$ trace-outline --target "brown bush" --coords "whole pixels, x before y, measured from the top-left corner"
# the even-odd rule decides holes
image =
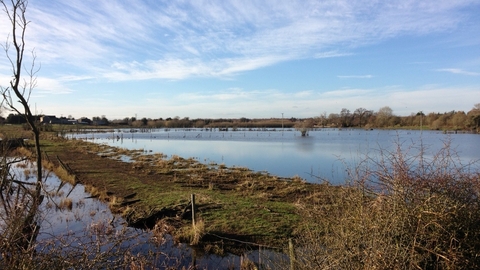
[[[298,269],[476,269],[480,267],[480,207],[479,203],[480,181],[480,174],[472,164],[463,165],[457,154],[452,151],[450,143],[446,142],[444,147],[430,158],[425,154],[426,148],[421,144],[419,148],[411,147],[406,149],[399,143],[394,151],[380,150],[377,156],[368,156],[357,166],[348,170],[350,174],[350,182],[336,194],[324,194],[323,203],[314,205],[300,204],[299,209],[304,216],[312,221],[309,225],[299,230],[296,240],[296,265]]]

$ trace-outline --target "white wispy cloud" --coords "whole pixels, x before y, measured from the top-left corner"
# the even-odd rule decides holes
[[[338,75],[337,77],[341,79],[370,79],[374,77],[373,75]]]
[[[349,56],[353,54],[354,53],[340,52],[338,50],[334,50],[332,51],[328,51],[314,54],[313,57],[316,58],[327,58],[338,57]]]
[[[213,118],[218,117],[280,117],[282,112],[287,117],[311,117],[325,112],[330,113],[339,113],[343,107],[352,111],[361,107],[375,111],[384,106],[390,106],[396,115],[409,115],[421,110],[425,112],[442,112],[454,109],[467,111],[473,107],[474,101],[478,96],[480,90],[474,87],[452,88],[441,87],[432,85],[427,85],[412,90],[399,86],[372,88],[362,88],[340,89],[328,92],[308,91],[304,95],[295,93],[288,93],[273,89],[263,90],[226,89],[218,92],[198,91],[186,94],[172,94],[167,97],[161,93],[155,97],[151,97],[140,107],[132,108],[132,111],[149,111],[159,107],[162,108],[162,116],[174,116],[182,112],[182,117],[188,116]],[[451,99],[455,100],[455,108],[451,107]],[[462,93],[461,97],[458,96],[458,91]]]
[[[56,94],[67,94],[73,92],[65,83],[60,80],[58,80],[46,77],[37,77],[37,85],[33,92],[36,96],[40,96]],[[68,80],[74,79],[76,78],[68,78]]]
[[[297,98],[301,98],[301,99],[310,97],[315,94],[313,90],[309,90],[307,91],[302,91],[294,93],[294,97]]]
[[[280,93],[275,90],[255,90],[247,91],[243,89],[239,88],[231,88],[226,90],[214,91],[198,91],[176,95],[174,99],[179,101],[179,103],[184,103],[185,101],[192,102],[220,102],[229,101],[228,105],[229,104],[241,102],[251,102],[257,100],[263,100],[267,98],[271,98],[274,94],[278,98]],[[154,102],[158,102],[164,97],[160,97],[162,98],[149,100]]]
[[[474,0],[449,1],[445,0],[407,1],[400,0],[384,2],[335,0],[325,1],[221,1],[209,2],[197,1],[187,2],[177,1],[141,2],[95,1],[91,0],[74,2],[35,0],[30,2],[31,29],[29,33],[29,41],[41,57],[45,65],[71,65],[83,69],[85,74],[113,80],[140,80],[156,78],[182,79],[194,76],[228,76],[239,72],[257,69],[284,61],[307,58],[332,57],[348,55],[351,48],[380,41],[386,38],[407,34],[420,34],[454,29],[463,19],[456,14],[462,8],[479,4]],[[129,70],[122,69],[121,66],[130,66]]]
[[[344,98],[355,98],[361,96],[368,96],[373,95],[380,89],[369,89],[351,88],[347,88],[345,89],[339,89],[331,91],[323,92],[322,95],[327,98],[329,99],[333,99],[340,100]],[[385,88],[382,89],[384,93],[385,92]]]
[[[208,90],[192,89],[188,93],[172,91],[153,91],[149,94],[139,95],[129,95],[127,99],[116,100],[109,96],[79,94],[75,102],[83,104],[77,108],[68,103],[49,98],[38,104],[40,109],[45,113],[93,117],[103,113],[110,119],[129,117],[137,115],[141,117],[168,117],[217,118],[222,117],[233,118],[246,117],[251,118],[280,117],[283,112],[285,117],[311,117],[325,112],[330,113],[339,113],[343,107],[353,111],[360,107],[375,111],[384,106],[391,106],[395,115],[409,115],[418,111],[431,112],[442,112],[454,110],[462,110],[466,112],[472,108],[479,96],[480,88],[476,87],[444,87],[437,85],[426,85],[412,89],[397,85],[393,86],[370,88],[344,88],[326,92],[316,90],[306,91],[305,95],[273,89],[264,89],[248,90],[240,88],[228,88],[215,91]],[[57,95],[67,99],[69,95]],[[456,101],[452,108],[452,100]]]
[[[442,72],[449,72],[449,73],[465,75],[472,76],[480,76],[480,72],[476,72],[466,71],[462,69],[452,68],[447,68],[443,69],[437,69],[437,71]]]
[[[64,94],[68,94],[72,92],[72,90],[60,80],[40,76],[36,78],[36,83],[34,87],[31,92],[25,91],[25,97],[31,98],[52,97],[52,95]],[[4,76],[0,75],[0,86],[5,89],[10,87],[10,83],[9,83],[12,78],[8,76]]]

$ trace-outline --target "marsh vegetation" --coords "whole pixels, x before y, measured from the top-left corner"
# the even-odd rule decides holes
[[[468,214],[478,211],[478,184],[479,178],[477,158],[462,150],[463,156],[458,153],[457,149],[466,149],[452,144],[454,137],[439,133],[439,145],[434,145],[429,133],[422,137],[410,138],[410,131],[405,138],[394,132],[388,137],[387,144],[380,144],[361,154],[357,153],[355,163],[345,162],[345,182],[337,186],[325,185],[313,185],[319,189],[311,189],[309,185],[305,185],[303,192],[295,193],[288,189],[294,181],[285,181],[286,185],[281,187],[288,194],[293,194],[294,212],[298,217],[289,233],[282,238],[293,237],[296,246],[303,247],[295,250],[305,259],[296,262],[299,266],[303,265],[304,269],[336,267],[354,265],[358,268],[371,267],[384,265],[380,268],[397,268],[406,269],[418,267],[422,268],[449,267],[462,264],[477,265],[476,256],[476,216]],[[246,181],[240,184],[243,196],[258,194],[256,188],[262,191],[262,185],[269,182],[262,178],[260,183],[253,181]],[[464,235],[466,228],[453,220],[465,220],[460,224],[471,224],[468,234],[471,238]],[[270,201],[277,196],[267,186],[265,193],[273,196],[266,198]],[[453,247],[451,243],[472,240],[473,242],[460,244]],[[387,259],[395,255],[400,256],[395,263]],[[435,238],[444,236],[441,232],[451,236],[448,240]],[[353,256],[343,261],[337,259],[347,254]],[[283,180],[277,178],[272,185],[279,185]],[[366,254],[365,248],[378,254]],[[183,143],[189,138],[180,138]],[[288,201],[287,197],[283,196],[282,201]],[[170,135],[170,142],[176,139]],[[215,171],[226,166],[219,166]],[[300,177],[296,182],[303,182]],[[140,136],[136,135],[136,139],[140,140]],[[467,250],[459,251],[468,246]],[[178,159],[178,155],[171,158]]]
[[[413,144],[408,141],[398,141],[387,149],[377,148],[362,156],[354,166],[347,165],[346,183],[339,185],[309,183],[300,177],[284,178],[239,167],[231,167],[213,162],[203,163],[196,159],[141,150],[131,150],[74,139],[44,140],[42,145],[49,157],[57,156],[74,172],[74,180],[84,184],[91,194],[109,203],[111,210],[121,215],[131,225],[149,227],[159,240],[171,236],[173,241],[191,244],[208,253],[225,254],[232,252],[241,253],[252,249],[280,251],[279,259],[273,261],[279,264],[266,264],[272,257],[264,256],[263,263],[274,269],[290,268],[288,257],[292,258],[296,269],[353,267],[358,268],[451,268],[456,269],[478,267],[478,237],[478,197],[480,176],[477,163],[464,161],[454,150],[446,136],[443,146],[432,153],[423,143]],[[197,207],[196,224],[192,226],[189,197],[192,193],[196,194]],[[137,254],[146,268],[151,261],[141,252]],[[292,239],[294,256],[288,252],[288,239]],[[54,167],[61,167],[54,159]]]
[[[13,148],[2,142],[2,156],[0,160],[0,264],[7,269],[98,268],[122,268],[139,269],[196,267],[195,261],[185,262],[183,253],[152,252],[153,248],[136,249],[142,241],[157,240],[157,244],[164,244],[166,238],[195,246],[207,253],[224,254],[228,252],[244,253],[250,249],[279,251],[278,257],[259,258],[253,263],[248,257],[229,267],[244,269],[268,268],[277,269],[480,269],[480,230],[479,213],[480,175],[477,164],[460,158],[448,139],[437,152],[429,153],[423,142],[405,147],[403,140],[397,140],[394,148],[378,148],[366,153],[354,164],[346,163],[345,184],[333,185],[328,182],[310,183],[299,177],[281,177],[240,167],[232,167],[213,162],[207,164],[177,155],[166,158],[164,154],[120,149],[79,140],[67,140],[56,133],[49,133],[51,127],[39,126],[29,107],[29,97],[36,84],[35,52],[30,66],[24,64],[27,1],[20,0],[0,1],[10,22],[11,37],[3,47],[13,72],[9,86],[1,87],[4,105],[22,117],[30,142]],[[93,223],[81,229],[82,234],[43,234],[42,230],[48,229],[48,209],[70,212],[83,206],[85,201],[74,201],[68,196],[77,184],[83,184],[91,196],[108,203],[111,211],[119,215],[132,227],[141,227],[152,231],[153,237],[145,240],[141,235],[130,233],[126,226],[117,229],[114,218]],[[339,115],[331,114],[296,127],[304,134],[318,122],[322,126],[342,128],[356,126],[371,128],[370,124],[382,127],[405,126],[402,118],[394,116],[390,108],[382,107],[377,114],[359,107],[352,115],[346,108]],[[449,127],[474,131],[478,129],[478,103],[470,113],[454,112],[442,115],[429,114],[432,129]],[[71,185],[71,191],[63,190],[64,184],[52,189],[48,182],[48,172],[54,172]],[[410,125],[423,129],[424,112],[410,116]],[[4,142],[19,138],[10,134],[2,136]],[[34,169],[22,164],[26,159],[34,161]],[[132,125],[144,126],[150,124],[146,118],[142,123],[132,121]],[[281,118],[282,131],[284,126],[293,127],[293,120],[286,124]],[[12,173],[16,169],[24,170],[22,176]],[[92,209],[88,215],[95,217],[98,211]],[[175,119],[168,124],[178,124],[180,119]],[[28,77],[20,76],[24,69]]]

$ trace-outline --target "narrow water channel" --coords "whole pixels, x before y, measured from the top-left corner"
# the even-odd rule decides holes
[[[60,180],[53,172],[45,171],[47,177],[43,188],[46,195],[42,204],[41,217],[41,228],[37,239],[38,245],[37,252],[56,252],[78,255],[87,254],[93,258],[100,258],[106,254],[113,254],[112,256],[104,258],[112,261],[122,260],[124,256],[144,256],[150,259],[153,265],[161,269],[171,267],[177,269],[188,268],[194,265],[199,269],[240,269],[241,261],[247,259],[258,265],[266,265],[277,264],[279,259],[284,260],[286,266],[286,256],[266,250],[251,250],[240,256],[229,254],[222,256],[207,253],[197,250],[186,244],[174,243],[171,237],[167,234],[156,234],[149,230],[136,229],[126,226],[126,222],[119,216],[111,213],[107,205],[96,198],[92,198],[83,185],[79,184],[73,186]],[[33,162],[23,161],[16,164],[13,170],[17,178],[32,181],[35,176]]]

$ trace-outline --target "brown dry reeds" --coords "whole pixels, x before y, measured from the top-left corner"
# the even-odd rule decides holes
[[[472,164],[462,165],[458,157],[450,148],[450,144],[446,142],[444,148],[431,157],[426,156],[423,144],[419,149],[410,148],[406,150],[400,143],[394,151],[381,150],[377,157],[367,156],[358,167],[350,168],[351,183],[342,188],[335,194],[323,194],[321,201],[314,205],[298,204],[299,211],[312,222],[299,230],[296,239],[297,269],[478,269],[480,265],[480,182],[480,174],[472,168]]]
[[[62,209],[72,210],[73,206],[73,202],[72,199],[68,198],[63,198],[60,200],[60,204],[59,202],[58,206],[61,210]]]

